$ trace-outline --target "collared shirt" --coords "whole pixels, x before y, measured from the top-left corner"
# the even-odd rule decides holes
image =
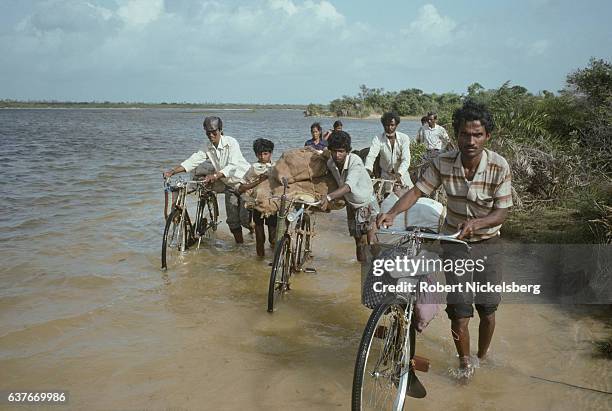
[[[445,152],[434,158],[422,177],[416,184],[417,188],[426,195],[430,194],[442,184],[447,194],[447,214],[443,230],[447,233],[457,232],[459,225],[468,219],[486,217],[495,209],[509,208],[513,205],[511,191],[511,173],[510,168],[505,158],[494,152],[484,149],[476,172],[471,182],[466,179],[460,152],[456,151]],[[478,241],[499,235],[500,225],[494,227],[477,230],[467,241]]]
[[[189,172],[205,161],[209,159],[217,172],[222,172],[225,176],[222,180],[225,184],[234,185],[241,182],[245,174],[250,167],[249,163],[245,160],[241,152],[239,144],[235,139],[229,136],[222,135],[216,148],[210,141],[205,148],[193,154],[180,165],[188,172]]]
[[[449,141],[449,137],[445,129],[437,124],[433,127],[435,128],[430,128],[429,125],[422,126],[418,132],[416,137],[417,142],[422,142],[426,144],[428,150],[441,150],[443,147],[443,143],[447,143]]]
[[[344,195],[344,199],[351,205],[356,208],[362,207],[368,205],[374,197],[372,183],[369,175],[363,164],[361,159],[357,154],[349,153],[346,158],[342,170],[340,171],[331,157],[326,164],[340,188],[345,184],[349,186],[351,191]]]
[[[318,143],[314,143],[314,139],[310,139],[306,141],[304,146],[310,146],[316,149],[317,150],[323,150],[328,147],[328,142],[325,140],[321,138]]]
[[[408,171],[410,163],[410,139],[406,134],[396,131],[396,141],[392,148],[389,140],[384,132],[380,135],[373,137],[368,155],[365,162],[365,168],[372,172],[376,158],[380,154],[381,177],[385,179],[395,179],[395,175],[399,174],[404,185],[411,188],[413,185]]]

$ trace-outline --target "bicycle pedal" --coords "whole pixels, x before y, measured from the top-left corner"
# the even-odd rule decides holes
[[[423,372],[428,372],[430,367],[430,360],[426,358],[418,356],[415,355],[411,360],[411,365],[415,370]]]
[[[316,268],[308,267],[306,267],[301,270],[305,273],[316,274],[317,272]]]

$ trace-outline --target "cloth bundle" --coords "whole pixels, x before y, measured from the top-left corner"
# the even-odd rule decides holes
[[[301,181],[306,181],[325,176],[328,172],[326,163],[330,157],[328,150],[321,153],[308,146],[303,148],[295,149],[284,152],[271,170],[270,177],[280,183],[283,177],[287,178],[289,184]]]
[[[329,158],[329,152],[320,153],[313,149],[307,147],[286,151],[270,170],[269,178],[247,192],[243,197],[246,207],[254,209],[265,215],[271,215],[278,211],[280,204],[280,198],[283,193],[282,178],[286,178],[288,182],[287,194],[288,200],[307,194],[317,201],[319,197],[333,191],[338,188],[336,181],[328,171],[326,164]],[[344,207],[344,201],[336,201],[331,204],[331,208],[336,209]]]

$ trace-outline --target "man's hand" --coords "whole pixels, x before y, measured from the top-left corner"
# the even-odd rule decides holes
[[[268,179],[268,175],[266,174],[261,174],[258,178],[259,182],[262,182]]]
[[[386,228],[393,225],[394,217],[395,219],[395,214],[387,213],[382,213],[377,215],[376,222],[377,228]]]
[[[459,228],[461,231],[458,237],[458,239],[465,239],[471,237],[478,228],[479,230],[479,219],[471,219],[464,222],[459,225]]]
[[[319,208],[323,211],[327,211],[329,207],[329,202],[327,198],[327,195],[321,195],[319,199],[320,201],[320,203]]]
[[[163,172],[163,176],[164,178],[168,178],[174,175],[175,173],[174,169],[170,169]]]
[[[207,184],[211,184],[218,180],[220,177],[221,179],[222,174],[217,172],[206,176],[203,180],[203,182]]]

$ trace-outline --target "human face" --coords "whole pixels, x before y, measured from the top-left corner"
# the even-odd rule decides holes
[[[384,129],[387,136],[391,136],[394,135],[397,127],[397,124],[395,118],[392,118],[388,123],[384,125]]]
[[[204,129],[205,133],[207,136],[210,142],[216,147],[218,144],[220,140],[221,136],[221,131],[217,129],[215,130],[208,130]]]
[[[459,149],[463,157],[469,160],[480,158],[485,144],[490,138],[490,133],[487,133],[485,129],[481,124],[479,120],[465,122],[460,128],[457,138]]]
[[[339,168],[343,167],[345,161],[348,154],[347,150],[343,148],[341,149],[332,149],[330,150],[332,159],[333,159],[337,167]]]
[[[259,163],[266,164],[271,162],[271,160],[272,152],[268,151],[264,151],[256,154]]]
[[[427,122],[430,128],[434,128],[436,124],[437,120],[437,118],[435,116],[431,115],[429,116],[428,117]]]
[[[343,127],[342,125],[338,125],[334,127],[334,131],[342,131]]]
[[[311,129],[311,135],[314,140],[318,140],[320,138],[321,134],[320,130],[318,128],[314,127],[312,128]]]

